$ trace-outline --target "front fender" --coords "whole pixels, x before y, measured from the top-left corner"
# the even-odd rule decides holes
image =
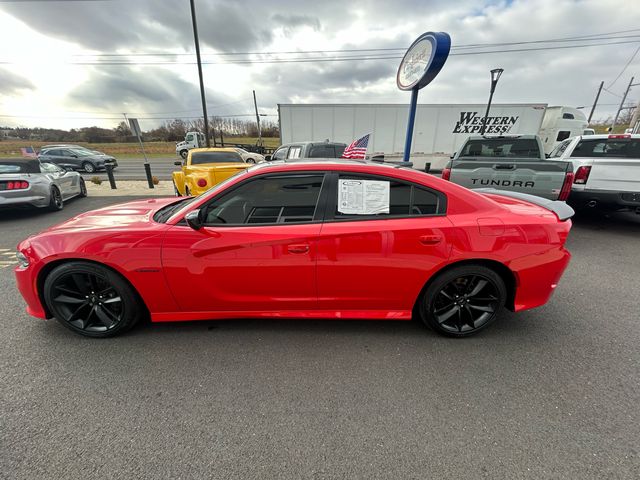
[[[181,171],[175,171],[177,172],[172,172],[172,178],[178,192],[183,196],[185,195],[185,176],[183,172]]]

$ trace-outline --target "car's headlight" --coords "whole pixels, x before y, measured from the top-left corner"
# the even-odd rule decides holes
[[[24,268],[25,268],[29,266],[29,262],[28,258],[21,252],[20,251],[16,252],[16,257],[20,266]]]

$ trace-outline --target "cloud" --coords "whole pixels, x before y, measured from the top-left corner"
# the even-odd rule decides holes
[[[101,69],[92,68],[88,80],[68,93],[66,101],[75,108],[80,107],[93,110],[98,109],[107,112],[139,112],[160,113],[167,117],[199,115],[200,97],[199,87],[181,78],[175,73],[162,68],[147,68],[143,70],[120,66],[117,70]],[[221,103],[227,99],[211,91],[206,91],[207,103],[212,104]]]
[[[23,90],[33,90],[35,87],[31,81],[6,69],[0,69],[0,96],[8,96],[20,93]]]

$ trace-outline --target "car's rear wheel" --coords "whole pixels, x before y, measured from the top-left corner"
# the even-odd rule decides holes
[[[64,205],[63,199],[60,190],[56,186],[52,186],[50,193],[50,200],[48,208],[52,211],[58,211],[63,209]]]
[[[116,273],[103,266],[80,261],[73,261],[54,268],[45,279],[44,288],[44,298],[47,306],[56,319],[66,327],[79,334],[91,337],[110,337],[121,333],[132,327],[141,318],[142,310],[135,292],[129,284]]]
[[[473,335],[493,323],[506,300],[507,293],[504,281],[494,270],[480,265],[465,265],[450,269],[437,276],[425,291],[420,301],[420,313],[423,322],[441,334],[458,337]]]
[[[87,195],[87,191],[86,184],[83,178],[81,176],[79,179],[79,185],[80,189],[79,196],[82,197],[86,197]]]
[[[94,173],[96,170],[96,168],[94,164],[90,162],[83,162],[82,165],[83,170],[87,173]]]

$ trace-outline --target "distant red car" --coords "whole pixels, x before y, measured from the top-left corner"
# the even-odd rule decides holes
[[[198,197],[142,200],[85,213],[23,241],[18,247],[17,282],[30,314],[42,318],[55,317],[74,332],[93,337],[104,337],[122,333],[148,314],[153,322],[233,318],[312,318],[409,320],[415,315],[438,332],[458,337],[475,333],[492,323],[503,306],[515,311],[541,306],[549,299],[571,257],[564,247],[570,229],[572,210],[564,203],[503,191],[478,193],[416,170],[354,161],[326,161],[262,164],[239,173]]]

